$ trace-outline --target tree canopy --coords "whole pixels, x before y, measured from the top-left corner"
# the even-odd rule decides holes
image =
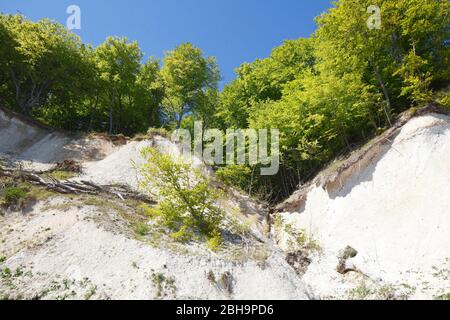
[[[298,184],[307,180],[330,160],[392,125],[396,115],[410,107],[433,101],[436,92],[448,86],[450,76],[449,23],[450,3],[446,0],[339,0],[326,12],[316,18],[317,28],[311,37],[285,41],[266,58],[243,64],[236,69],[236,78],[219,91],[220,72],[215,58],[205,56],[201,49],[189,43],[184,43],[167,52],[161,62],[153,58],[143,61],[144,54],[137,43],[118,37],[109,37],[98,48],[83,44],[79,38],[59,24],[45,19],[33,22],[20,15],[0,15],[0,103],[56,127],[80,131],[95,131],[131,135],[144,132],[150,127],[191,127],[194,120],[201,120],[205,127],[222,129],[239,128],[275,128],[280,130],[281,166],[278,175],[269,177],[254,177],[255,167],[244,166],[216,167],[223,179],[270,200],[277,200],[290,194]],[[379,27],[370,27],[373,5],[379,8]]]

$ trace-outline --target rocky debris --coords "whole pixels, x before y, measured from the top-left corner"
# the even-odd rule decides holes
[[[222,274],[219,280],[218,284],[220,289],[230,295],[233,293],[233,283],[234,279],[231,273],[232,272],[227,271],[226,272]]]
[[[351,247],[352,246],[348,246],[343,250],[341,251],[338,258],[344,260],[345,260],[356,257],[357,253],[358,254],[357,250]]]
[[[299,276],[302,276],[307,270],[312,261],[311,260],[306,252],[302,250],[303,251],[299,251],[288,253],[286,256],[286,261],[287,261],[289,265],[291,265]]]
[[[64,160],[60,162],[57,162],[55,166],[51,171],[64,171],[76,173],[81,173],[82,169],[82,166],[79,161],[71,160]]]
[[[94,136],[98,138],[105,139],[103,140],[109,141],[115,146],[121,146],[126,145],[129,139],[125,136],[121,134],[117,135],[111,135],[104,133],[95,133]]]
[[[350,246],[348,246],[338,254],[338,264],[336,268],[336,271],[341,274],[345,274],[351,271],[357,271],[356,267],[352,261],[349,261],[349,259],[356,257],[357,253],[358,253],[355,249]]]

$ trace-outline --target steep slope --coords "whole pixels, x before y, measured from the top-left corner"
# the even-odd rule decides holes
[[[36,203],[30,203],[20,212],[6,212],[0,216],[0,296],[15,298],[66,299],[75,298],[150,299],[154,298],[249,299],[369,298],[390,299],[413,298],[432,298],[450,293],[450,118],[427,108],[413,116],[404,114],[394,127],[345,159],[335,162],[275,209],[271,233],[277,245],[288,252],[288,258],[266,237],[267,207],[235,191],[216,184],[227,192],[220,204],[228,214],[251,226],[252,235],[243,242],[230,242],[220,253],[211,253],[202,243],[179,244],[164,236],[149,222],[147,232],[138,231],[144,221],[139,209],[139,203],[121,199],[74,195],[43,194]],[[150,145],[170,154],[179,154],[178,146],[167,139],[158,136],[148,140],[112,142],[108,137],[75,137],[43,127],[17,115],[0,109],[0,158],[11,166],[22,165],[29,169],[45,170],[66,159],[80,161],[84,172],[70,180],[82,180],[100,184],[125,184],[138,191],[138,178],[132,163],[141,163],[140,150]],[[203,168],[206,174],[212,174],[197,158],[193,165]]]
[[[19,161],[27,168],[38,170],[45,170],[50,168],[57,162],[67,159],[71,159],[81,161],[94,160],[98,160],[113,152],[116,146],[112,141],[99,137],[73,137],[66,133],[53,130],[44,126],[41,124],[7,109],[0,107],[0,156],[9,160],[15,161]]]
[[[311,183],[305,186],[277,208],[285,227],[279,226],[272,231],[278,242],[285,250],[290,250],[291,228],[302,231],[320,247],[319,253],[312,254],[312,261],[303,277],[304,281],[312,286],[315,293],[323,297],[388,298],[433,298],[450,292],[450,117],[441,114],[428,113],[410,119],[405,115],[398,125],[343,161],[334,163]]]
[[[264,234],[267,211],[262,205],[230,189],[220,203],[229,217],[234,217],[251,226],[252,234],[242,240],[230,239],[218,253],[211,252],[203,243],[196,242],[185,244],[176,243],[143,216],[139,202],[113,197],[71,194],[61,195],[38,189],[36,201],[26,204],[21,211],[8,210],[0,213],[0,298],[53,299],[245,299],[310,299],[311,295],[295,272],[284,259],[284,254],[270,242]],[[9,167],[23,167],[27,169],[44,170],[52,168],[56,162],[67,160],[78,160],[83,168],[82,174],[70,179],[87,181],[100,184],[125,184],[137,190],[138,178],[131,161],[143,161],[138,154],[143,147],[151,145],[159,148],[163,152],[178,153],[177,145],[161,137],[156,137],[146,141],[129,141],[116,145],[109,139],[98,137],[72,137],[64,133],[51,130],[8,111],[0,109],[0,158]],[[194,165],[202,166],[201,162],[194,159]]]
[[[60,298],[75,299],[85,299],[90,293],[93,299],[153,299],[158,298],[185,299],[308,299],[305,289],[293,270],[287,265],[282,256],[264,248],[269,256],[258,259],[248,259],[241,261],[218,254],[208,253],[198,245],[186,246],[161,247],[152,243],[147,239],[136,239],[130,232],[125,219],[112,210],[103,213],[98,207],[81,202],[76,206],[69,206],[69,199],[53,198],[34,206],[33,210],[25,215],[21,213],[10,213],[4,217],[0,217],[0,226],[1,238],[6,242],[2,245],[1,254],[8,258],[0,267],[11,269],[11,275],[4,273],[0,283],[1,297],[52,299]]]

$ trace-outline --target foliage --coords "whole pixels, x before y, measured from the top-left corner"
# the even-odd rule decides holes
[[[62,97],[78,91],[82,88],[85,74],[89,71],[89,65],[83,54],[84,47],[79,38],[61,25],[45,19],[34,23],[19,15],[0,15],[0,21],[3,37],[6,32],[6,41],[2,56],[10,59],[3,62],[7,76],[7,88],[15,94],[7,96],[9,105],[15,105],[23,113],[30,114],[33,109],[41,107],[48,103],[50,99],[58,100]]]
[[[47,20],[32,22],[20,15],[1,15],[0,16],[0,38],[2,42],[0,53],[0,92],[3,103],[23,113],[31,115],[52,126],[72,130],[88,131],[92,130],[131,134],[144,131],[150,126],[160,126],[159,104],[162,98],[162,91],[158,85],[159,73],[159,62],[151,58],[143,65],[141,61],[143,55],[136,42],[129,42],[124,38],[110,37],[102,44],[96,48],[82,44],[79,38],[60,24]]]
[[[12,186],[14,187],[8,187],[2,190],[1,194],[4,200],[4,204],[9,206],[10,205],[18,205],[20,201],[26,197],[28,192],[24,189],[20,187],[16,187]]]
[[[143,177],[140,186],[148,193],[161,200],[155,208],[150,209],[149,215],[156,215],[162,223],[172,231],[172,236],[175,240],[188,241],[200,236],[204,236],[217,242],[220,234],[220,228],[223,218],[223,213],[216,203],[220,195],[210,187],[209,182],[202,174],[199,169],[194,169],[181,159],[174,159],[170,154],[163,154],[152,148],[147,148],[142,150],[142,156],[146,159],[146,163],[138,168]]]
[[[256,103],[269,100],[276,101],[280,99],[285,85],[291,81],[302,75],[305,70],[309,70],[314,65],[313,47],[311,39],[302,39],[285,41],[283,45],[274,49],[270,57],[262,60],[256,60],[253,64],[245,63],[236,70],[237,74],[237,79],[226,86],[220,96],[220,105],[217,116],[224,127],[245,128],[248,124],[248,119],[254,108],[253,107]]]
[[[251,169],[244,165],[230,165],[221,167],[216,170],[216,174],[219,179],[226,184],[230,186],[235,186],[239,188],[244,191],[247,191],[249,187],[249,178],[251,174]]]
[[[445,294],[444,294],[434,297],[434,300],[446,300],[446,301],[450,300],[450,292]]]
[[[250,63],[245,63],[237,69],[237,79],[226,86],[220,96],[220,106],[217,117],[223,127],[276,128],[280,130],[281,165],[279,173],[272,177],[257,177],[253,187],[274,202],[288,196],[297,185],[307,180],[334,157],[350,150],[384,128],[392,125],[394,116],[410,107],[428,102],[432,99],[434,90],[449,84],[449,2],[444,0],[405,0],[395,1],[341,0],[335,2],[332,8],[317,18],[318,28],[311,38],[286,42],[272,52],[270,57]],[[380,29],[368,29],[367,22],[370,14],[366,12],[369,5],[378,5],[381,9],[382,23]],[[236,181],[237,185],[246,184],[241,181]],[[247,185],[253,177],[248,177]]]
[[[76,174],[73,172],[61,170],[57,170],[50,172],[48,175],[55,179],[60,180],[67,180],[74,177]]]
[[[140,235],[141,236],[145,236],[149,231],[149,226],[144,222],[138,221],[134,223],[133,228],[136,234]]]
[[[439,103],[450,112],[450,92],[446,92],[443,96],[438,99]]]
[[[211,114],[210,110],[211,104],[217,93],[217,84],[220,78],[218,67],[214,57],[204,58],[201,50],[189,43],[185,43],[175,48],[174,50],[167,53],[164,59],[164,65],[161,71],[162,84],[165,92],[163,103],[164,110],[169,119],[176,123],[177,128],[179,128],[183,119],[186,115],[191,113],[204,118]]]
[[[217,230],[214,230],[207,241],[207,247],[212,251],[218,251],[222,243],[222,236],[220,232],[216,229]]]
[[[167,52],[162,62],[152,58],[142,61],[144,55],[137,42],[118,37],[109,37],[98,48],[83,44],[79,38],[62,25],[45,19],[33,22],[20,15],[0,15],[0,103],[34,117],[52,126],[69,130],[96,131],[130,135],[139,134],[138,139],[146,138],[148,128],[192,128],[195,120],[202,120],[204,129],[213,127],[223,130],[234,128],[276,128],[280,130],[281,165],[278,175],[266,177],[253,174],[255,167],[219,167],[218,174],[224,181],[275,202],[286,197],[300,184],[308,180],[333,158],[346,152],[393,124],[396,115],[405,110],[431,101],[438,90],[447,87],[450,76],[449,59],[450,3],[445,0],[340,0],[333,3],[333,7],[316,18],[317,29],[311,37],[285,41],[266,58],[243,64],[236,69],[237,77],[219,93],[220,72],[214,57],[206,57],[200,49],[189,43],[184,43]],[[367,21],[371,14],[366,11],[371,4],[381,8],[381,27],[368,29]],[[437,101],[448,108],[448,97],[442,96]]]

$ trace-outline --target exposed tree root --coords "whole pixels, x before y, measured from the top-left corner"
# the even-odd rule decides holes
[[[123,185],[98,185],[88,181],[65,181],[63,182],[50,177],[45,177],[41,176],[46,172],[37,172],[24,170],[20,169],[16,170],[11,169],[7,169],[0,167],[0,177],[6,177],[23,180],[35,185],[41,186],[58,193],[65,194],[86,194],[97,195],[102,194],[117,197],[122,200],[127,199],[131,199],[141,201],[150,204],[154,204],[156,202],[139,193],[132,190],[128,187]]]

